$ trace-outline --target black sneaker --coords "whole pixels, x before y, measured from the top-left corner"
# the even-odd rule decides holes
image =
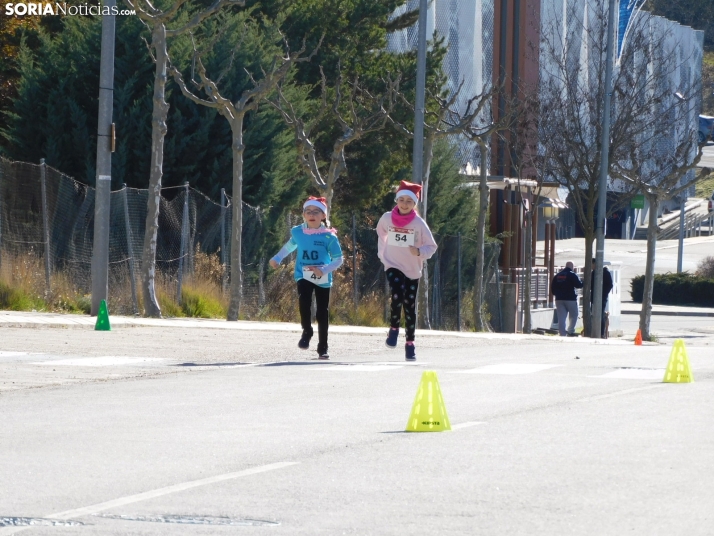
[[[405,347],[405,360],[408,361],[416,361],[416,357],[415,348],[414,344],[406,344]]]
[[[303,331],[302,337],[301,338],[298,343],[298,347],[301,349],[306,350],[309,348],[310,341],[314,333],[310,332]]]
[[[388,348],[395,349],[397,346],[398,337],[399,333],[399,328],[390,328],[389,333],[388,331],[388,336],[385,343]]]
[[[330,357],[327,350],[327,345],[318,344],[317,352],[318,354],[318,359],[323,360],[329,360]]]

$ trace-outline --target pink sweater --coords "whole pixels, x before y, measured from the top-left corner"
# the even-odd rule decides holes
[[[437,246],[429,228],[422,218],[417,215],[410,223],[403,227],[404,230],[414,230],[414,246],[420,250],[420,256],[413,256],[408,247],[402,247],[388,244],[390,227],[394,229],[391,212],[387,212],[380,218],[376,229],[378,236],[378,256],[384,265],[386,270],[390,268],[395,268],[401,271],[410,279],[417,279],[421,277],[423,263],[436,252]]]

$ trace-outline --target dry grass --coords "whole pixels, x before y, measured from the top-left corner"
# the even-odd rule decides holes
[[[386,326],[384,319],[385,302],[386,298],[380,291],[360,297],[358,307],[354,306],[352,282],[350,277],[338,270],[333,276],[333,284],[330,297],[330,322],[337,325],[354,325],[378,327]],[[293,274],[294,270],[294,262],[287,265],[282,265],[270,274],[266,286],[266,300],[258,315],[258,319],[270,321],[299,322],[297,295]]]
[[[91,305],[90,282],[89,273],[54,271],[51,276],[51,292],[46,291],[44,257],[32,251],[14,256],[3,251],[0,266],[0,308],[6,309],[89,314]],[[222,291],[224,270],[218,254],[205,254],[198,246],[193,257],[193,272],[183,278],[180,305],[177,300],[177,280],[175,274],[157,273],[155,284],[159,303],[164,317],[226,318],[230,297]],[[270,270],[265,283],[264,300],[260,301],[253,287],[244,289],[244,298],[240,318],[269,321],[299,322],[297,295],[293,275],[294,265],[282,265],[277,271]],[[351,274],[338,270],[335,275],[331,294],[330,321],[335,324],[370,326],[386,326],[384,319],[386,297],[379,291],[360,297],[358,307],[354,306]],[[112,314],[130,315],[134,314],[130,272],[128,263],[111,264],[109,275],[109,309]],[[143,302],[137,265],[135,289],[139,311],[143,311]]]

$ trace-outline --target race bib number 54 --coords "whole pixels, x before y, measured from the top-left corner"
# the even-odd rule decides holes
[[[326,282],[327,278],[326,274],[319,276],[308,268],[304,266],[302,270],[303,275],[303,279],[307,280],[316,284],[320,284]]]
[[[415,233],[414,229],[408,229],[393,227],[389,227],[388,234],[388,245],[400,247],[405,247],[414,246],[415,237]]]

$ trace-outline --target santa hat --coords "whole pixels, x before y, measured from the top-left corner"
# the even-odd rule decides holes
[[[396,194],[396,198],[399,198],[401,196],[407,196],[411,198],[415,203],[419,203],[420,194],[422,187],[421,185],[412,183],[405,181],[401,181],[399,188]]]
[[[303,206],[303,211],[309,206],[313,206],[318,208],[325,214],[327,214],[327,205],[326,198],[322,197],[318,198],[313,196],[310,196]]]

